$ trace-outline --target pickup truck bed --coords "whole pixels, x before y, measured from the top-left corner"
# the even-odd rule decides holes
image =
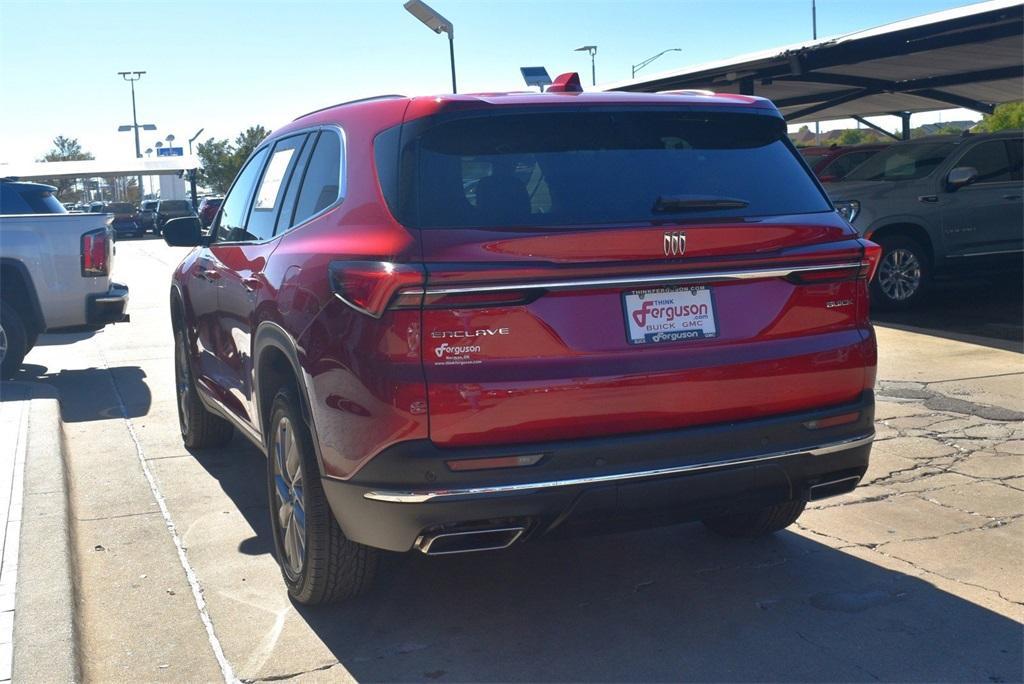
[[[0,350],[3,378],[10,377],[40,333],[75,330],[97,330],[110,323],[127,321],[128,288],[110,280],[113,256],[113,241],[108,224],[109,216],[102,214],[36,214],[0,216],[0,297],[3,313],[0,323]]]

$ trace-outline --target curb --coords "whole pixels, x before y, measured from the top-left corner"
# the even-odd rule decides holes
[[[65,464],[64,438],[57,394],[51,389],[36,385],[32,387],[28,416],[28,434],[27,438],[15,608],[12,681],[76,682],[81,680],[75,608],[75,582],[74,555],[71,541],[68,483]]]

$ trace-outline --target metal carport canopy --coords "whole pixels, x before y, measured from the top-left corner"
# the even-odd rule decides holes
[[[155,158],[130,158],[111,160],[89,160],[54,162],[39,162],[20,164],[0,165],[0,177],[15,177],[21,180],[37,180],[63,178],[83,178],[169,174],[194,169],[199,166],[196,156],[174,156]]]
[[[1024,99],[1024,2],[1020,0],[994,0],[935,13],[837,37],[831,37],[658,74],[647,78],[603,85],[602,90],[653,92],[684,89],[700,89],[762,96],[771,99],[791,123],[928,111],[956,106],[990,114],[996,104]]]

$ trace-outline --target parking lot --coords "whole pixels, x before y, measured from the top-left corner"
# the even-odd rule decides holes
[[[118,242],[114,277],[130,286],[132,322],[92,334],[43,336],[17,379],[58,389],[69,480],[82,670],[86,680],[266,680],[541,681],[782,680],[1018,681],[1022,678],[1021,625],[1024,601],[1020,570],[1024,525],[1024,368],[1014,346],[1020,342],[1019,288],[978,283],[970,296],[940,291],[931,308],[903,321],[888,316],[878,330],[880,355],[876,441],[869,473],[856,493],[811,505],[796,527],[759,541],[723,541],[696,524],[632,533],[527,544],[501,552],[437,558],[387,557],[384,576],[370,594],[335,608],[302,609],[289,602],[271,551],[263,455],[238,436],[228,450],[188,453],[181,444],[176,414],[168,304],[169,274],[184,252],[151,239]],[[995,324],[978,323],[978,299],[1000,311],[1017,311]]]

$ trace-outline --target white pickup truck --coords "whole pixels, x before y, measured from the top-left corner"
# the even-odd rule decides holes
[[[97,330],[110,323],[127,321],[128,287],[110,281],[114,243],[106,214],[68,214],[50,193],[55,189],[41,184],[13,182],[5,179],[0,183],[0,304],[0,377],[7,380],[15,373],[40,333]],[[29,210],[53,213],[18,213],[26,209],[19,204],[26,198],[30,199]]]

